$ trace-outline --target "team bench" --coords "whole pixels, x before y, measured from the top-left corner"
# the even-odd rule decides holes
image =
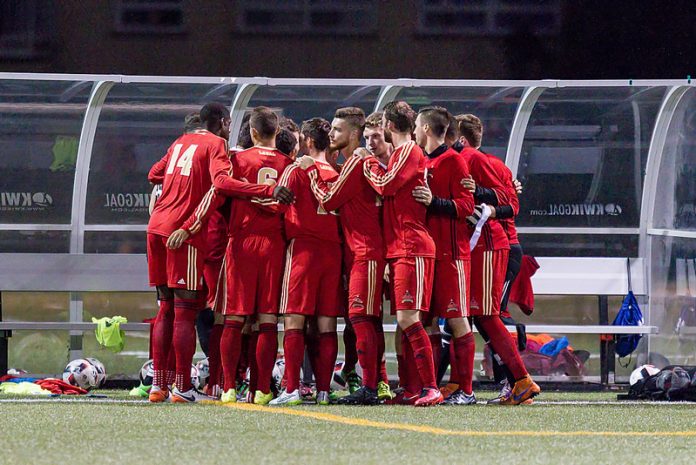
[[[151,290],[147,285],[147,269],[145,255],[107,254],[78,255],[74,254],[0,254],[0,292],[71,292],[71,306],[81,306],[81,292],[146,292]],[[601,337],[600,358],[601,362],[600,379],[603,384],[613,384],[615,367],[614,338],[621,334],[657,334],[658,328],[654,326],[628,327],[609,327],[608,296],[625,296],[628,282],[626,258],[614,258],[538,257],[540,268],[532,279],[535,295],[593,295],[598,297],[598,325],[527,325],[527,333],[547,333],[555,335],[580,334],[595,334]],[[0,293],[0,373],[5,373],[8,367],[8,340],[14,330],[71,330],[71,348],[81,348],[81,336],[74,336],[83,332],[94,330],[95,324],[81,321],[67,322],[30,322],[2,321],[2,301]],[[634,294],[645,297],[647,288],[643,270],[643,258],[630,259]],[[125,331],[149,331],[149,323],[127,323],[121,326]],[[396,325],[385,325],[385,331],[393,332]],[[339,332],[344,327],[339,324]]]

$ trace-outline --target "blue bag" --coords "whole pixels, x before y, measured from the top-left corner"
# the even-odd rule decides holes
[[[617,326],[642,326],[644,322],[642,312],[632,291],[630,267],[630,260],[627,265],[628,269],[628,293],[624,299],[621,307],[612,325]],[[642,336],[641,334],[625,334],[621,335],[617,335],[616,339],[615,350],[619,357],[624,357],[632,353],[636,348]]]

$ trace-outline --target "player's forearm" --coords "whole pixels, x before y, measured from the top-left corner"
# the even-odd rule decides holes
[[[206,194],[194,212],[184,223],[180,229],[183,229],[187,231],[192,235],[198,233],[206,223],[212,213],[218,209],[224,202],[225,198],[217,193],[215,189],[211,188]]]
[[[235,179],[228,175],[225,174],[216,176],[213,184],[216,190],[223,195],[230,197],[249,197],[272,198],[274,189],[274,186],[262,184],[255,184]]]
[[[477,184],[473,195],[475,200],[476,204],[486,203],[487,205],[498,206],[498,197],[496,191],[493,189],[486,188],[478,184]]]
[[[458,218],[457,209],[453,200],[434,196],[428,208],[428,213],[433,214],[447,216],[453,218]]]
[[[515,216],[514,211],[512,207],[508,205],[503,205],[505,206],[501,206],[495,207],[495,217],[499,219],[505,219],[512,218]]]

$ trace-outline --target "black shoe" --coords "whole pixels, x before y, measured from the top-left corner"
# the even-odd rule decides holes
[[[342,405],[377,405],[379,401],[377,394],[377,390],[371,389],[363,386],[351,394],[338,399],[336,403]]]

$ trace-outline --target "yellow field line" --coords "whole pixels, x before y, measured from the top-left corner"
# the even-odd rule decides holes
[[[316,420],[347,425],[416,432],[435,435],[476,437],[483,436],[604,436],[609,437],[613,436],[662,437],[689,437],[696,436],[696,431],[656,431],[652,432],[644,431],[534,431],[527,430],[513,431],[477,431],[455,430],[405,423],[398,423],[374,421],[362,418],[352,418],[328,413],[308,411],[296,408],[268,407],[244,403],[222,404],[240,410],[287,415],[308,418]]]

